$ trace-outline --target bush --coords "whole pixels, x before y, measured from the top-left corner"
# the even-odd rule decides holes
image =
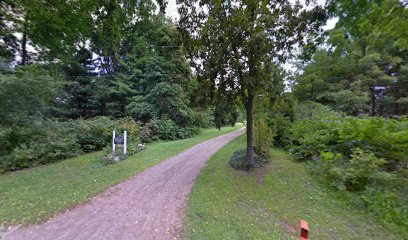
[[[132,118],[127,117],[119,120],[117,131],[118,129],[118,132],[123,132],[125,129],[127,132],[127,136],[130,141],[133,141],[137,142],[138,135],[140,134],[141,130],[141,126],[140,122],[137,122],[132,119]]]
[[[268,124],[273,131],[273,137],[274,145],[278,147],[286,147],[290,142],[290,138],[289,138],[292,125],[293,124],[291,120],[287,117],[280,115],[276,115],[271,118],[268,119]]]
[[[179,127],[171,120],[167,119],[163,120],[161,120],[157,121],[157,122],[159,129],[158,136],[160,139],[167,140],[174,140],[178,138]]]
[[[139,138],[141,142],[145,143],[150,142],[154,140],[158,139],[157,134],[159,133],[160,129],[158,125],[156,120],[151,120],[147,123],[146,123],[139,134]]]
[[[192,121],[192,125],[197,127],[200,128],[208,128],[213,127],[215,126],[214,119],[214,114],[212,110],[210,109],[203,111],[195,111],[193,112]]]
[[[171,120],[152,120],[147,123],[141,128],[139,123],[130,118],[125,118],[114,121],[107,117],[98,117],[90,119],[83,119],[60,122],[51,120],[34,122],[30,125],[7,127],[0,128],[0,172],[6,172],[34,166],[41,164],[45,164],[76,156],[82,153],[100,150],[112,141],[112,131],[115,130],[121,134],[126,129],[128,136],[128,155],[138,151],[137,144],[139,140],[143,142],[148,142],[159,139],[177,139],[190,137],[199,133],[201,129],[194,127],[188,127],[182,128],[177,125]]]
[[[266,154],[270,151],[269,150],[273,145],[273,138],[275,134],[272,130],[268,125],[265,119],[259,119],[255,122],[254,131],[254,144],[259,154],[264,155],[268,155]]]
[[[201,129],[197,127],[186,127],[182,128],[179,128],[177,134],[178,138],[183,139],[191,137],[197,135],[201,133]]]
[[[107,144],[111,142],[112,132],[115,128],[120,132],[127,129],[130,143],[137,143],[137,135],[140,130],[140,125],[132,119],[127,118],[114,121],[106,117],[98,117],[85,120],[81,119],[62,122],[47,120],[49,121],[37,122],[30,126],[18,126],[0,129],[0,151],[1,157],[0,168],[0,172],[11,171],[34,166],[41,164],[45,164],[76,156],[84,152],[89,152],[103,149]],[[129,147],[129,153],[133,148]]]
[[[306,107],[302,107],[297,120],[293,125],[290,137],[291,141],[291,151],[298,160],[310,160],[319,156],[321,151],[330,151],[339,153],[348,158],[350,157],[353,149],[358,148],[373,152],[376,157],[387,159],[387,167],[394,170],[407,163],[408,150],[408,122],[405,118],[399,121],[374,117],[366,118],[346,117],[342,117],[328,111],[322,111],[311,108],[307,114],[303,114],[302,108],[307,109]]]
[[[164,119],[162,120],[151,120],[144,126],[139,134],[139,139],[144,143],[159,139],[165,140],[169,140],[182,139],[187,138],[199,134],[201,130],[197,127],[179,127],[176,123],[169,119]]]
[[[330,152],[322,152],[315,169],[323,174],[336,187],[342,190],[353,191],[360,191],[365,190],[369,183],[373,183],[378,176],[381,176],[380,170],[380,166],[386,163],[385,159],[377,158],[373,153],[356,148],[354,149],[350,159],[346,159],[339,154],[334,154]]]
[[[406,226],[408,230],[408,211],[407,207],[402,205],[398,199],[395,193],[388,190],[374,188],[370,188],[362,194],[361,198],[365,207],[379,219],[384,223],[394,222],[398,225]]]
[[[145,127],[143,127],[142,130],[139,135],[139,140],[143,143],[147,143],[152,141],[153,134],[151,133],[150,129],[149,129]]]
[[[323,177],[331,185],[342,191],[353,192],[355,197],[371,212],[380,218],[400,225],[406,217],[402,216],[408,211],[408,197],[401,193],[408,191],[408,176],[406,169],[408,162],[408,118],[402,118],[398,120],[375,117],[358,118],[354,117],[344,117],[321,105],[315,103],[300,105],[296,111],[296,121],[293,123],[289,137],[290,141],[290,153],[298,160],[309,161],[314,173]],[[378,197],[376,201],[375,196],[383,194],[382,198]],[[390,214],[386,215],[388,210]]]
[[[71,157],[76,156],[82,153],[81,145],[79,144],[75,134],[72,133],[72,129],[62,128],[64,127],[58,128],[59,124],[51,124],[46,127],[43,133],[34,137],[30,142],[21,144],[12,151],[13,160],[8,165],[6,170],[10,171],[48,163]]]
[[[77,138],[80,145],[84,152],[89,152],[93,151],[100,150],[105,146],[107,142],[109,142],[112,136],[112,130],[114,125],[113,121],[106,117],[98,117],[93,119],[85,120],[80,120],[70,121],[71,125],[74,129]]]
[[[234,152],[231,157],[229,163],[230,166],[235,169],[247,171],[261,166],[269,161],[269,158],[264,156],[260,156],[256,154],[254,154],[254,162],[247,162],[246,159],[246,149],[241,149]]]
[[[13,149],[22,144],[30,142],[32,138],[41,134],[41,126],[36,125],[31,127],[27,126],[19,126],[4,128],[0,128],[0,155],[6,155],[10,154],[13,150]]]

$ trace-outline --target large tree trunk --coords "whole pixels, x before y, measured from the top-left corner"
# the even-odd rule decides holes
[[[254,155],[253,138],[253,100],[254,98],[251,92],[249,91],[248,97],[247,101],[245,105],[247,118],[247,144],[246,157],[246,161],[249,163],[253,163],[254,159]]]

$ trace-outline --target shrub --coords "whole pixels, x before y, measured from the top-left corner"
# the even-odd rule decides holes
[[[90,119],[80,119],[61,122],[52,120],[33,122],[32,125],[7,127],[0,128],[0,172],[12,171],[41,164],[45,164],[67,158],[76,156],[84,152],[88,152],[100,150],[112,141],[112,132],[114,129],[121,134],[126,129],[128,136],[128,155],[138,151],[137,145],[139,141],[146,142],[159,139],[171,139],[186,138],[199,133],[200,129],[193,127],[180,128],[171,120],[152,120],[147,123],[141,128],[139,123],[130,118],[125,118],[114,121],[107,117],[98,117]]]
[[[9,154],[7,155],[1,155],[0,158],[0,173],[4,173],[11,170],[12,168],[12,163],[15,162],[15,159],[13,155]]]
[[[192,117],[192,125],[197,127],[200,128],[208,128],[213,127],[215,126],[214,119],[214,114],[212,110],[210,109],[203,111],[194,111]]]
[[[179,127],[176,123],[169,119],[164,119],[162,120],[152,120],[144,126],[139,134],[140,141],[145,142],[150,142],[157,139],[168,140],[182,139],[190,137],[200,133],[200,128],[196,127]]]
[[[141,142],[145,143],[150,142],[154,140],[158,139],[157,134],[159,133],[160,129],[158,125],[156,120],[152,120],[145,124],[145,125],[141,130],[139,134],[139,138]]]
[[[117,131],[122,133],[125,129],[127,131],[127,135],[129,143],[130,142],[138,142],[138,137],[142,129],[141,130],[140,122],[137,122],[132,119],[132,118],[127,117],[119,120],[117,124],[119,126],[115,129],[117,129]]]
[[[78,142],[81,146],[84,152],[89,152],[93,151],[100,150],[106,145],[106,143],[110,141],[112,134],[113,125],[114,125],[113,121],[106,117],[98,117],[93,119],[85,120],[80,120],[70,121],[71,125],[74,129]]]
[[[373,181],[379,173],[380,167],[386,163],[386,160],[382,158],[377,158],[372,152],[364,151],[358,148],[353,150],[351,157],[344,168],[344,185],[348,191],[357,191],[365,189],[369,183]]]
[[[33,166],[44,164],[79,155],[82,152],[80,144],[78,143],[75,135],[66,131],[66,129],[57,130],[55,129],[46,129],[48,130],[44,136],[38,137],[34,139],[30,142],[26,144],[23,144],[16,148],[12,151],[13,161],[9,163],[7,170],[16,170]]]
[[[273,130],[273,141],[275,146],[281,147],[285,147],[290,144],[290,133],[293,122],[287,117],[279,115],[276,115],[271,118],[268,119],[268,124]]]
[[[168,139],[173,140],[178,138],[179,127],[171,120],[167,119],[163,120],[156,121],[159,128],[158,137],[161,139],[166,140]]]
[[[310,161],[310,166],[315,174],[322,176],[331,185],[342,191],[353,192],[356,200],[363,203],[362,205],[380,219],[401,225],[407,217],[408,205],[408,197],[404,194],[408,189],[408,175],[406,169],[408,162],[408,118],[402,118],[398,120],[375,117],[358,118],[354,117],[343,117],[318,103],[300,105],[296,111],[296,120],[292,126],[290,136],[290,153],[298,160]]]
[[[388,190],[374,188],[370,188],[362,194],[361,198],[364,205],[368,210],[384,223],[388,223],[392,222],[398,224],[396,225],[405,226],[408,230],[408,210],[406,206],[404,207],[398,199],[395,193]]]
[[[380,175],[380,166],[386,163],[385,159],[377,158],[372,152],[364,151],[356,147],[353,151],[350,159],[346,159],[339,154],[334,154],[331,152],[322,152],[317,164],[316,170],[321,172],[333,185],[342,190],[353,191],[360,191],[365,190],[369,183],[371,183]]]
[[[106,117],[97,117],[91,119],[83,120],[83,119],[61,122],[48,120],[34,123],[30,126],[17,126],[0,129],[0,153],[1,157],[0,168],[0,172],[12,171],[37,165],[44,164],[79,155],[84,152],[94,151],[103,149],[107,144],[111,142],[112,134],[112,130],[116,128],[120,132],[126,129],[128,132],[129,142],[137,144],[137,135],[140,130],[140,125],[132,119],[127,118],[114,121]],[[132,149],[131,144],[128,145],[129,153]],[[150,123],[149,128],[154,130],[154,126]]]
[[[153,135],[150,130],[149,128],[145,127],[144,126],[139,134],[139,140],[143,143],[147,143],[152,141],[153,139],[152,140]]]
[[[272,147],[273,143],[274,132],[272,130],[268,125],[265,119],[259,119],[255,122],[254,131],[254,144],[259,154],[264,155],[266,155],[270,148]]]
[[[201,129],[197,127],[186,127],[182,128],[179,128],[177,134],[178,138],[184,139],[187,138],[197,135],[201,133]]]
[[[248,171],[261,166],[270,160],[269,159],[269,158],[264,156],[260,156],[256,154],[254,154],[254,162],[247,162],[246,159],[246,149],[242,149],[235,151],[232,155],[229,161],[229,164],[232,168],[240,170]]]

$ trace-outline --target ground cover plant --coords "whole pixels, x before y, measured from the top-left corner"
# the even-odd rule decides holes
[[[146,150],[140,152],[116,164],[104,165],[101,160],[104,153],[102,151],[86,154],[59,162],[35,168],[12,172],[0,175],[0,225],[20,224],[24,224],[44,221],[56,214],[73,207],[79,203],[88,201],[90,198],[107,189],[108,187],[118,183],[169,157],[173,156],[200,142],[240,128],[242,124],[235,127],[225,127],[220,130],[214,129],[205,129],[200,135],[187,139],[171,141],[157,141],[146,145]]]
[[[310,173],[304,163],[293,161],[285,151],[275,149],[271,150],[272,158],[270,163],[249,173],[233,169],[227,164],[233,153],[245,145],[245,136],[241,136],[224,147],[210,159],[198,178],[189,197],[184,232],[187,238],[192,239],[297,239],[300,233],[298,226],[301,218],[309,222],[310,230],[310,239],[404,239],[405,235],[401,235],[392,229],[379,224],[365,211],[348,203],[343,194],[321,185]]]

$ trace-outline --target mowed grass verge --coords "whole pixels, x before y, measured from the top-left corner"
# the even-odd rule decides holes
[[[272,150],[273,158],[269,164],[262,168],[249,173],[234,170],[228,166],[228,162],[233,152],[241,148],[245,148],[245,134],[229,143],[211,158],[200,174],[193,188],[188,200],[187,215],[183,234],[189,239],[246,239],[299,239],[299,228],[300,218],[308,221],[310,229],[310,239],[403,239],[371,220],[370,216],[364,212],[349,205],[334,191],[323,186],[310,176],[306,165],[292,161],[286,152],[279,150]]]
[[[239,129],[243,126],[239,124],[235,127],[225,127],[220,130],[214,129],[204,129],[201,134],[192,138],[173,141],[160,141],[147,144],[147,149],[132,156],[127,159],[116,164],[106,165],[102,163],[103,152],[97,152],[61,161],[57,163],[11,173],[0,175],[0,225],[6,225],[36,223],[43,222],[58,213],[73,207],[80,203],[85,202],[94,196],[112,186],[140,172],[201,142],[226,133]]]

